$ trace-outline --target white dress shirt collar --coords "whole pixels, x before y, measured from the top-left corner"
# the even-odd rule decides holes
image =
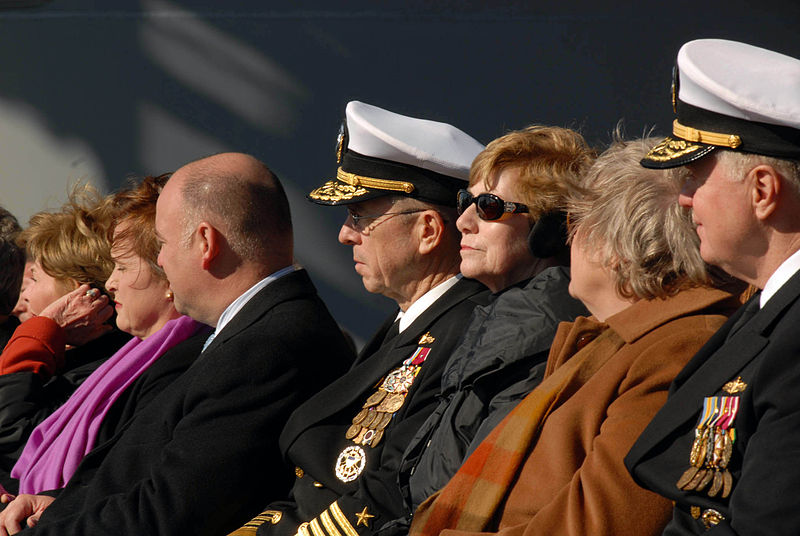
[[[255,295],[266,286],[280,278],[301,268],[299,265],[290,265],[271,274],[251,287],[229,305],[223,312],[218,320],[216,328],[214,332],[214,336],[222,331],[227,323],[229,323],[247,303]]]
[[[762,309],[767,302],[800,268],[800,249],[783,262],[773,274],[769,278],[764,286],[760,296],[760,306]]]
[[[405,329],[429,307],[446,292],[451,288],[462,278],[461,274],[452,277],[433,288],[416,300],[405,312],[400,311],[397,316],[400,320],[398,328],[401,333]]]

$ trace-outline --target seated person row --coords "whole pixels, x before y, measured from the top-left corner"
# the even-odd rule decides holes
[[[57,212],[35,214],[19,238],[31,262],[29,279],[25,281],[17,309],[24,310],[32,317],[17,328],[0,356],[0,475],[8,475],[33,429],[62,404],[88,376],[129,340],[129,336],[105,323],[93,328],[61,329],[59,323],[68,328],[76,319],[64,314],[61,306],[48,307],[62,296],[69,295],[67,299],[92,305],[93,312],[105,320],[112,314],[103,286],[113,267],[107,233],[111,215],[104,200],[90,191],[75,190],[69,202]]]
[[[288,460],[297,465],[298,479],[289,502],[275,503],[240,531],[243,535],[259,525],[258,533],[292,534],[317,529],[331,530],[327,521],[335,518],[345,531],[354,525],[366,532],[392,519],[403,518],[411,513],[397,481],[398,464],[410,439],[437,404],[435,395],[441,388],[441,373],[471,316],[475,302],[452,307],[455,289],[475,282],[455,281],[459,265],[496,294],[524,284],[544,268],[560,264],[558,217],[538,234],[546,243],[533,256],[526,244],[535,218],[564,208],[562,177],[581,173],[593,155],[578,134],[562,129],[534,128],[516,135],[479,154],[470,179],[471,190],[482,195],[477,206],[458,178],[472,160],[459,156],[461,170],[447,170],[451,178],[433,177],[425,172],[445,161],[455,139],[468,149],[477,143],[448,125],[401,116],[355,101],[347,106],[345,134],[338,178],[310,194],[312,202],[348,205],[349,218],[340,232],[340,241],[353,246],[356,267],[367,288],[397,299],[410,289],[417,290],[414,302],[397,300],[403,312],[400,335],[390,340],[379,331],[377,352],[369,344],[353,370],[296,411],[280,438]],[[583,308],[566,295],[567,278],[560,273],[536,284],[558,290],[568,303],[553,305],[549,313],[571,319]],[[396,395],[392,383],[408,368],[411,372],[402,408],[385,410],[382,401]],[[425,243],[427,220],[437,223],[444,219],[442,242],[434,252]],[[516,202],[512,211],[489,190],[507,197],[521,191],[531,208]],[[425,294],[437,263],[448,268],[442,284]],[[539,320],[541,333],[541,338],[551,338],[557,319]],[[402,323],[423,304],[430,307],[406,328]],[[425,362],[415,370],[402,362],[421,353]],[[405,198],[390,194],[409,184]],[[444,293],[428,306],[428,298],[435,290]],[[494,214],[486,201],[502,203]],[[461,197],[458,220],[452,207]],[[435,206],[423,206],[420,200],[436,201]],[[397,147],[386,145],[385,139],[397,140]],[[373,221],[369,227],[359,223],[364,218]],[[406,154],[421,139],[426,143]],[[485,219],[477,222],[476,207]],[[547,291],[537,286],[538,298]],[[461,259],[469,248],[470,260]],[[440,289],[449,283],[454,285],[451,290]],[[384,329],[396,318],[392,314]],[[521,148],[525,156],[514,156]],[[370,440],[377,429],[378,440]],[[404,263],[397,251],[407,256]]]
[[[207,327],[179,314],[174,308],[172,293],[163,270],[155,263],[159,247],[155,236],[154,223],[156,199],[168,176],[146,177],[137,187],[124,190],[109,199],[112,222],[108,231],[111,241],[111,257],[115,266],[104,286],[112,296],[117,314],[115,319],[119,330],[133,335],[132,339],[88,376],[67,401],[35,428],[10,474],[2,474],[2,486],[10,493],[34,494],[62,488],[74,472],[81,460],[95,446],[113,437],[133,414],[166,387],[194,361],[210,331]],[[59,346],[64,330],[51,320],[43,317],[41,322],[50,329],[41,331],[38,338],[29,340],[24,349],[28,362],[47,361],[50,356],[48,349]],[[71,313],[80,317],[82,306],[87,314],[92,312],[92,300],[84,293],[75,295]],[[11,346],[3,356],[10,360],[19,347]]]
[[[616,143],[598,158],[581,185],[576,185],[570,196],[571,275],[570,292],[584,303],[593,316],[560,325],[551,349],[543,381],[488,435],[443,489],[428,499],[415,513],[409,534],[415,535],[495,533],[506,535],[568,535],[607,534],[640,536],[659,533],[669,518],[671,503],[635,484],[626,472],[622,460],[635,439],[666,399],[668,386],[680,369],[739,305],[738,297],[711,287],[687,213],[674,204],[679,185],[669,172],[643,170],[637,163],[656,142],[652,140]]]
[[[224,534],[245,522],[254,507],[287,494],[292,472],[268,461],[271,455],[277,456],[277,430],[297,404],[341,373],[352,359],[349,346],[317,295],[305,272],[292,264],[292,229],[287,200],[279,181],[262,163],[247,155],[224,154],[191,163],[178,170],[166,183],[157,201],[151,196],[147,204],[157,243],[143,240],[149,256],[159,250],[157,261],[169,279],[169,294],[163,280],[153,278],[147,302],[164,304],[172,298],[175,310],[193,317],[174,318],[152,335],[138,322],[139,302],[129,287],[138,263],[144,277],[153,269],[134,255],[140,235],[138,222],[121,220],[114,235],[118,269],[108,282],[118,300],[119,321],[144,338],[141,348],[158,339],[173,322],[203,323],[217,328],[211,337],[196,340],[193,364],[166,387],[142,386],[142,381],[156,368],[176,364],[184,355],[159,359],[110,406],[112,413],[126,415],[124,423],[117,432],[85,456],[61,492],[17,496],[0,515],[0,534],[14,534],[27,524],[24,533],[97,535],[118,532],[126,534]],[[131,407],[137,395],[151,392],[152,396],[144,407]],[[213,508],[196,497],[215,497]],[[131,207],[122,202],[124,215]]]

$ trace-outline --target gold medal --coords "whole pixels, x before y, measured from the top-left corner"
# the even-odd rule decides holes
[[[722,491],[721,498],[726,499],[729,495],[731,491],[733,482],[732,481],[732,474],[726,469],[724,469],[723,474],[723,486]]]
[[[684,472],[678,481],[676,485],[679,489],[685,489],[689,482],[691,482],[694,477],[700,469],[699,467],[692,466]]]
[[[708,470],[704,472],[706,473],[695,488],[695,491],[701,491],[707,487],[712,480],[714,475],[714,471]]]
[[[362,407],[367,408],[374,406],[378,404],[387,396],[387,392],[381,389],[371,395]]]
[[[368,408],[364,408],[353,418],[352,423],[355,424],[361,424],[364,420],[366,417],[368,413]]]
[[[381,428],[381,430],[376,430],[374,435],[371,440],[370,447],[374,449],[381,440],[384,434],[384,432]]]
[[[393,414],[391,413],[380,413],[381,416],[379,420],[375,422],[374,428],[378,430],[382,430],[386,428],[386,427],[391,421]]]
[[[721,491],[723,484],[723,476],[719,471],[715,469],[713,479],[713,483],[711,487],[707,493],[709,497],[714,497]]]
[[[358,424],[352,424],[348,429],[345,435],[346,440],[347,439],[352,439],[358,435],[362,428],[362,426]]]
[[[337,460],[335,468],[335,474],[339,480],[346,483],[355,480],[363,472],[366,461],[366,453],[360,446],[351,446],[344,449],[340,454]]]
[[[376,409],[383,412],[389,413],[393,413],[400,409],[403,404],[405,399],[405,395],[395,393],[388,396],[380,403]]]
[[[695,490],[701,481],[702,481],[708,472],[704,469],[700,469],[686,486],[684,489],[688,491]]]
[[[375,410],[374,408],[370,408],[369,412],[365,419],[360,424],[366,428],[373,428],[374,423],[379,419],[380,412]]]

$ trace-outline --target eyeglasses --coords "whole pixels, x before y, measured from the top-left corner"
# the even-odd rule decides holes
[[[484,220],[491,221],[502,220],[507,214],[522,213],[528,213],[529,209],[526,205],[514,202],[507,202],[495,195],[490,193],[484,193],[474,196],[468,191],[463,189],[458,191],[457,202],[457,208],[459,215],[464,213],[468,209],[470,205],[474,203],[479,217]]]
[[[384,216],[392,216],[409,214],[420,213],[428,209],[413,209],[405,211],[395,212],[387,212],[382,214],[370,215],[361,215],[357,214],[350,209],[347,209],[350,218],[352,218],[354,228],[360,231],[364,229],[367,224],[364,220],[375,220]]]

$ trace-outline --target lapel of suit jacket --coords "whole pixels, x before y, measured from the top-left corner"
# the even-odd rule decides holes
[[[382,345],[388,331],[395,322],[397,315],[397,310],[388,316],[384,322],[370,340],[363,348],[354,364],[358,363],[362,360],[375,353]]]
[[[305,270],[296,270],[272,282],[262,289],[247,302],[244,306],[215,337],[197,361],[210,354],[230,339],[251,325],[279,303],[295,297],[301,294],[311,292],[314,286]]]
[[[434,321],[460,302],[484,290],[484,286],[476,281],[463,278],[438,299],[401,333],[369,356],[363,357],[346,373],[299,407],[290,417],[280,437],[280,444],[282,452],[286,451],[302,432],[342,410],[354,402],[354,395],[360,396],[364,390],[376,385],[380,379],[409,356],[423,334]]]
[[[764,308],[727,340],[727,336],[746,306],[741,307],[712,337],[679,374],[673,383],[668,400],[647,427],[629,453],[630,464],[634,464],[666,437],[690,419],[694,419],[702,407],[703,398],[714,394],[739,370],[759,354],[769,341],[767,333],[784,312],[800,296],[800,272],[798,272],[768,301]],[[758,295],[750,299],[760,299]]]

